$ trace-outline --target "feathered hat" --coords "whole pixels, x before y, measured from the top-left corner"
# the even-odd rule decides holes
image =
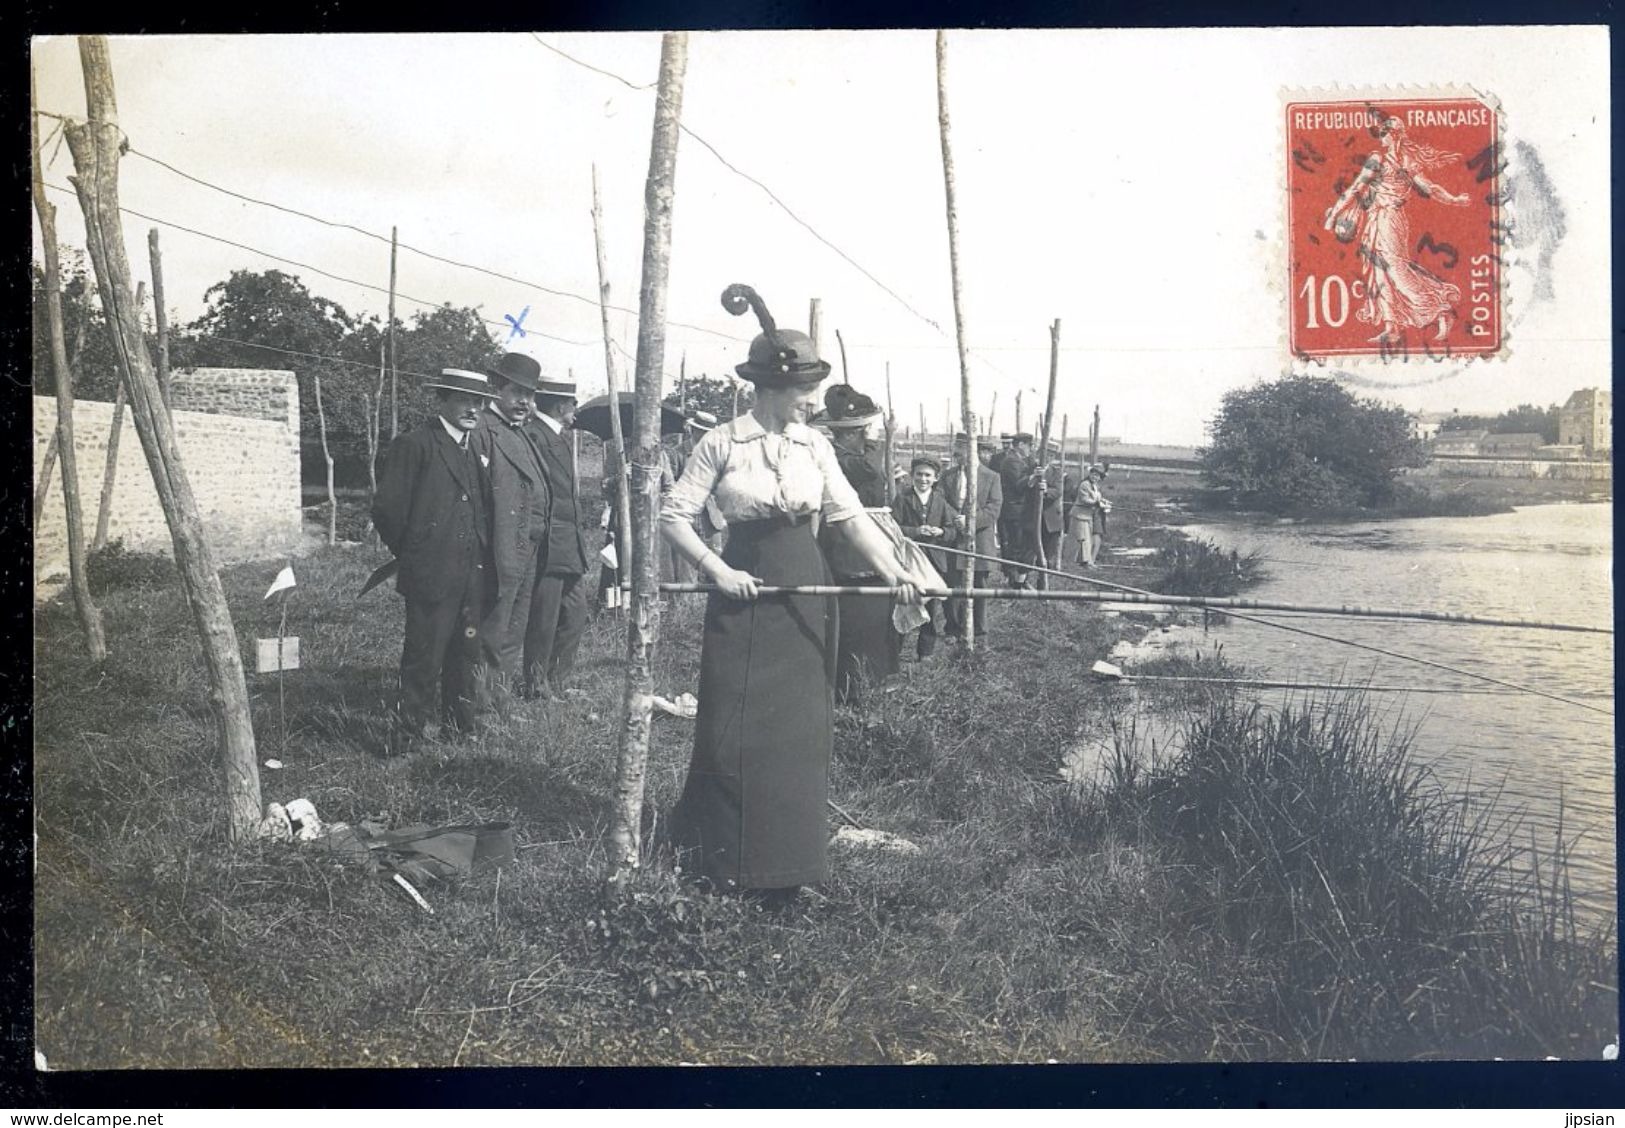
[[[725,309],[735,316],[743,315],[747,309],[754,311],[763,331],[751,342],[747,361],[735,368],[739,377],[760,387],[779,388],[820,383],[830,374],[831,366],[819,358],[814,343],[807,335],[794,330],[780,330],[761,298],[751,286],[733,283],[723,291],[721,300]]]

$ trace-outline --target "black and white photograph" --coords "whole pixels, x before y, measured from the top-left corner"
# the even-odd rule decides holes
[[[1613,591],[1610,33],[1603,26],[44,35],[32,39],[33,1060],[36,1071],[661,1066],[870,1066],[1615,1061],[1619,1042]]]

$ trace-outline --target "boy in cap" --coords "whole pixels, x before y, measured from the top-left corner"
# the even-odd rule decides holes
[[[424,386],[434,392],[436,414],[420,427],[399,436],[384,453],[372,510],[373,526],[398,560],[397,587],[406,604],[399,710],[389,753],[406,753],[420,739],[435,737],[441,724],[462,732],[476,732],[486,702],[478,668],[482,660],[479,625],[485,613],[487,561],[490,550],[489,516],[482,469],[468,436],[478,426],[482,405],[494,398],[490,380],[482,373],[447,368]]]
[[[485,368],[496,397],[488,402],[469,438],[484,470],[491,506],[494,587],[484,628],[488,642],[490,683],[505,708],[509,693],[517,690],[520,681],[524,641],[530,615],[539,559],[550,533],[551,494],[541,453],[524,428],[540,376],[539,362],[527,355],[509,351]]]
[[[936,459],[922,455],[914,457],[911,463],[910,486],[893,501],[891,511],[902,533],[923,546],[952,544],[959,532],[959,514],[936,485],[941,468]],[[932,600],[927,602],[933,618],[920,626],[915,653],[922,660],[934,653],[938,639],[937,622],[940,600]],[[948,575],[948,554],[926,548],[926,555],[935,569],[944,576]]]
[[[534,411],[524,428],[538,450],[546,473],[552,499],[547,543],[540,559],[523,649],[523,693],[528,696],[548,696],[562,691],[562,683],[573,667],[586,622],[591,591],[587,578],[588,560],[586,541],[579,520],[580,502],[570,440],[563,433],[573,421],[576,407],[576,385],[572,380],[538,378]]]

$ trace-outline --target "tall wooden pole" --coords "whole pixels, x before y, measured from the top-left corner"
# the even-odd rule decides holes
[[[107,651],[100,613],[91,598],[86,573],[84,534],[78,484],[74,435],[74,403],[73,374],[68,364],[61,300],[60,265],[55,223],[55,207],[46,197],[39,149],[38,116],[30,112],[33,197],[41,231],[44,266],[44,283],[52,362],[56,379],[58,453],[64,498],[71,593],[90,657],[98,664],[106,659]],[[31,75],[31,105],[38,106]]]
[[[1018,390],[1015,400],[1015,422],[1014,426],[1017,433],[1022,432],[1022,391]]]
[[[732,401],[732,417],[737,419],[739,412],[740,384],[738,378],[733,378]]]
[[[636,449],[634,464],[637,539],[632,545],[632,613],[628,616],[627,669],[611,838],[612,879],[627,875],[639,863],[643,796],[652,717],[653,655],[659,628],[659,534],[661,465],[660,406],[667,312],[666,302],[683,80],[686,67],[686,33],[664,34],[645,198],[644,257],[640,292],[635,411]]]
[[[1066,559],[1066,541],[1069,523],[1069,508],[1066,502],[1065,489],[1068,456],[1067,451],[1068,416],[1063,413],[1060,435],[1060,443],[1059,458],[1060,472],[1059,476],[1061,532],[1058,544],[1061,559],[1054,563],[1054,567],[1059,570],[1064,570],[1064,563]]]
[[[397,437],[399,433],[399,417],[397,363],[395,343],[395,303],[398,243],[397,228],[392,225],[389,285],[386,334],[386,348],[389,373],[391,438]]]
[[[989,411],[985,425],[982,430],[982,433],[991,435],[996,414],[998,398],[998,390],[995,389],[991,399]]]
[[[1060,321],[1057,317],[1050,328],[1051,343],[1049,379],[1044,413],[1040,418],[1040,444],[1039,466],[1047,484],[1050,463],[1049,446],[1057,386],[1060,329]],[[1037,555],[1040,566],[1048,568],[1050,564],[1044,545],[1044,524],[1043,515],[1046,505],[1041,503],[1036,518]]]
[[[92,543],[92,552],[98,551],[105,547],[109,533],[111,507],[115,491],[119,449],[127,395],[123,378],[116,381],[116,390],[113,415],[109,431],[104,467],[104,474],[95,533]],[[145,281],[137,283],[135,298],[138,310],[144,309]],[[160,336],[160,356],[167,350],[167,336]]]
[[[172,394],[169,340],[160,248],[159,232],[157,228],[151,228],[148,237],[149,255],[155,313],[154,321],[158,349],[157,378],[164,406],[168,410],[172,410]]]
[[[318,412],[319,433],[326,470],[326,484],[329,509],[328,522],[328,543],[330,547],[336,545],[336,495],[334,485],[334,460],[330,452],[322,397],[319,371],[313,371],[312,375],[316,407]]]
[[[970,442],[970,455],[966,463],[967,502],[973,513],[970,522],[973,541],[976,523],[975,516],[980,461],[975,452],[975,423],[960,275],[954,172],[951,145],[951,130],[947,91],[947,45],[945,31],[938,30],[936,36],[936,70],[939,113],[939,129],[943,166],[951,280],[957,348],[961,380],[961,402],[965,432]],[[963,616],[963,643],[967,652],[974,651],[975,639],[973,623],[976,616],[967,599],[966,612]],[[973,582],[973,571],[967,567],[963,574],[964,590],[969,591]]]
[[[679,411],[687,418],[686,352],[681,355],[680,361],[679,384]]]
[[[220,729],[220,755],[230,836],[237,843],[256,836],[262,812],[251,715],[238,640],[193,492],[183,466],[169,413],[163,408],[161,394],[142,336],[120,217],[117,174],[122,138],[118,123],[108,42],[105,36],[83,36],[79,42],[85,81],[88,122],[63,127],[77,174],[72,178],[84,214],[88,247],[106,312],[110,337],[127,385],[132,415],[171,532],[178,569],[199,634],[210,681],[212,703]]]
[[[1090,432],[1089,455],[1091,465],[1098,461],[1098,454],[1100,423],[1100,409],[1098,404],[1094,406],[1093,419]]]
[[[612,440],[612,452],[615,457],[615,485],[618,515],[616,534],[616,583],[623,591],[627,586],[631,548],[631,520],[628,479],[629,463],[621,419],[619,383],[609,317],[610,287],[602,235],[602,216],[596,163],[592,167],[592,215],[599,284],[601,319],[605,356],[607,388],[611,405],[610,416]]]
[[[808,336],[812,341],[816,355],[824,356],[821,344],[821,299],[815,297],[810,299]]]

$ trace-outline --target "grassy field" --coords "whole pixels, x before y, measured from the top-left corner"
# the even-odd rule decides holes
[[[327,821],[513,821],[520,849],[510,868],[424,888],[433,916],[372,874],[291,845],[228,846],[219,809],[207,691],[193,627],[170,571],[128,558],[97,573],[112,655],[98,668],[80,655],[71,608],[46,604],[38,616],[35,719],[37,1043],[54,1067],[762,1063],[894,1063],[1594,1056],[1616,1031],[1617,945],[1567,916],[1561,873],[1515,888],[1506,833],[1437,789],[1409,757],[1404,739],[1351,708],[1266,714],[1208,690],[1157,698],[1085,679],[1085,670],[1146,621],[1073,606],[1000,606],[992,644],[971,658],[946,651],[839,716],[831,798],[865,825],[907,837],[919,854],[835,846],[831,880],[785,912],[693,891],[657,856],[621,895],[601,893],[623,645],[618,621],[604,615],[588,631],[572,696],[507,718],[484,740],[436,747],[397,767],[377,761],[400,648],[401,602],[390,590],[353,598],[380,553],[358,545],[302,559],[288,629],[302,638],[304,669],[287,677],[287,746],[281,743],[275,678],[250,675],[260,753],[286,765],[261,772],[265,801],[309,797]],[[701,601],[682,597],[663,616],[656,690],[671,696],[696,686]],[[692,722],[657,717],[648,793],[655,833],[681,790]],[[1151,475],[1115,488],[1114,542],[1160,547],[1173,540]],[[275,565],[231,568],[223,577],[244,646],[276,629],[262,596]],[[1083,782],[1063,778],[1060,765],[1091,748],[1100,770]],[[1159,573],[1144,565],[1097,573],[1118,582],[1155,587]],[[1152,721],[1187,734],[1173,750],[1137,737]]]

